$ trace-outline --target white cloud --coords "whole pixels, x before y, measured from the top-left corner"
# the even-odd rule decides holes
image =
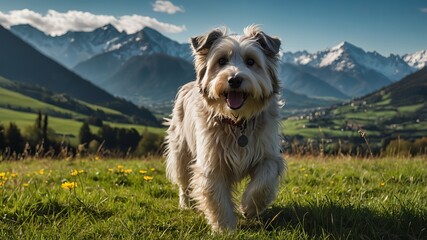
[[[175,5],[171,2],[166,0],[156,0],[154,4],[153,5],[153,11],[160,12],[164,12],[170,14],[174,14],[178,12],[184,12],[184,8]]]
[[[427,13],[427,8],[421,8],[420,11],[424,13]]]
[[[185,25],[180,26],[172,24],[161,22],[156,19],[147,16],[133,15],[126,15],[118,17],[107,15],[96,15],[88,12],[76,11],[70,11],[63,13],[52,10],[48,10],[47,15],[42,15],[36,12],[26,9],[21,10],[16,10],[6,13],[0,12],[0,24],[7,28],[14,25],[23,24],[29,24],[50,35],[54,36],[61,35],[69,31],[90,31],[110,23],[120,31],[125,31],[130,34],[138,31],[147,26],[162,32],[171,33],[177,33],[186,31]]]

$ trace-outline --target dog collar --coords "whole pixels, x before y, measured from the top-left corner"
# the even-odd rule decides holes
[[[228,124],[240,128],[240,135],[237,140],[237,144],[241,147],[245,147],[248,143],[248,138],[245,134],[245,131],[247,127],[247,123],[248,121],[246,119],[235,122],[232,119],[228,118],[221,118],[221,122],[225,124]]]

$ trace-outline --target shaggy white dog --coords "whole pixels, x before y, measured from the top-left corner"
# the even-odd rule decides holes
[[[243,195],[240,209],[246,218],[253,217],[263,212],[276,196],[280,177],[286,166],[280,154],[278,101],[279,85],[277,74],[277,65],[280,42],[278,38],[268,36],[256,26],[252,25],[244,29],[244,35],[227,34],[226,29],[216,29],[206,34],[191,39],[197,76],[197,80],[184,85],[178,92],[171,119],[166,123],[169,127],[166,140],[166,169],[168,178],[179,186],[179,204],[182,209],[190,206],[190,200],[203,213],[214,231],[220,232],[226,229],[234,230],[237,221],[233,199],[233,189],[238,182],[249,175],[250,181]]]

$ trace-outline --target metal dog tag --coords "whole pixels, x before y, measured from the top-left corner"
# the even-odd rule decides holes
[[[246,135],[242,134],[238,139],[237,142],[240,147],[245,147],[248,143],[248,139]]]

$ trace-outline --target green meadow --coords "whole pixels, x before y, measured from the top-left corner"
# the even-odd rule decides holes
[[[254,219],[245,219],[240,216],[237,230],[220,235],[212,233],[201,214],[194,210],[179,210],[177,188],[166,179],[163,159],[136,159],[132,160],[102,159],[95,155],[91,158],[70,160],[47,160],[41,159],[0,162],[0,239],[196,239],[415,239],[425,239],[427,235],[427,157],[366,159],[347,157],[339,158],[287,157],[288,171],[282,181],[277,199],[265,213]],[[243,182],[235,196],[238,200],[247,180]]]

